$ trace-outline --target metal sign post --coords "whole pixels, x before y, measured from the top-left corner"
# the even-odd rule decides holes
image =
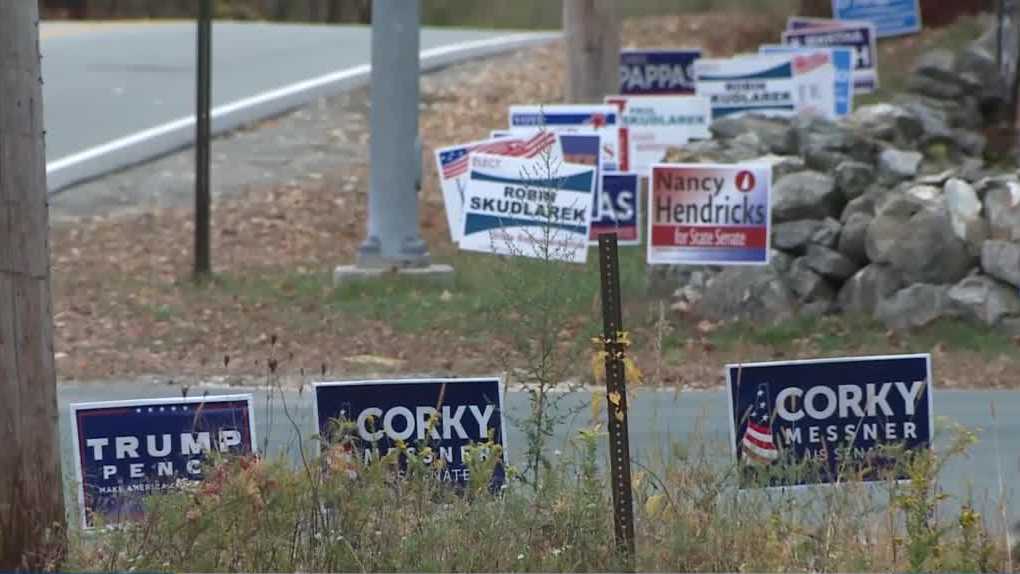
[[[623,330],[620,287],[617,237],[615,233],[599,235],[599,251],[604,332],[603,341],[606,354],[605,358],[610,465],[613,503],[614,507],[614,532],[618,550],[625,555],[626,562],[632,569],[635,551],[633,502],[630,467],[628,415],[624,355],[625,347],[620,339]]]
[[[200,0],[199,16],[197,25],[196,128],[195,185],[195,233],[194,274],[196,279],[211,274],[210,221],[210,130],[211,86],[211,38],[212,0]]]

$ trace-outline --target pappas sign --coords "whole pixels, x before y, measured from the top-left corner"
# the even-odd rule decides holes
[[[74,442],[79,503],[84,528],[91,528],[99,522],[110,524],[141,518],[144,510],[144,496],[174,488],[181,481],[202,480],[203,462],[210,453],[225,455],[250,454],[254,452],[255,439],[250,394],[232,396],[135,400],[71,404],[72,437]]]
[[[896,447],[911,451],[931,447],[933,425],[931,369],[929,355],[893,356],[727,365],[727,380],[730,403],[731,445],[741,468],[741,487],[760,486],[794,486],[861,479],[867,481],[907,478],[894,457]]]
[[[647,215],[649,223],[648,264],[743,265],[768,263],[769,247],[771,168],[759,163],[740,164],[659,164],[652,167]]]
[[[682,49],[680,50],[625,50],[620,52],[620,93],[627,95],[692,95],[695,90],[695,80],[693,63],[703,55],[700,49]]]
[[[338,420],[353,423],[350,437],[345,437],[354,443],[355,451],[367,462],[387,455],[391,450],[403,448],[407,452],[420,454],[426,464],[433,464],[435,478],[444,482],[464,484],[471,477],[467,459],[470,449],[476,448],[479,456],[496,455],[487,444],[501,447],[500,460],[493,477],[494,485],[502,484],[504,477],[502,465],[505,461],[502,385],[498,378],[475,379],[435,379],[354,381],[319,383],[314,385],[317,426],[322,436],[329,442],[340,441]]]
[[[600,197],[595,206],[591,228],[591,237],[597,241],[598,236],[605,233],[617,233],[619,245],[640,245],[640,218],[639,209],[640,177],[634,173],[618,173],[603,173]]]

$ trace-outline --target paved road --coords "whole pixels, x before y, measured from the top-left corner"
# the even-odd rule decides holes
[[[42,42],[48,171],[51,191],[183,147],[193,141],[193,117],[195,97],[195,24],[181,21],[77,26],[67,23],[43,23]],[[318,98],[366,82],[370,56],[370,28],[365,26],[340,26],[218,22],[213,26],[213,129],[218,132],[279,113]],[[462,59],[492,53],[549,38],[550,34],[515,34],[482,30],[425,28],[421,32],[422,68],[428,69]]]
[[[1000,516],[995,508],[999,491],[997,468],[1001,465],[1011,523],[1020,520],[1020,416],[1020,391],[988,391],[980,392],[946,391],[934,395],[938,444],[946,444],[951,433],[942,432],[954,422],[976,430],[980,438],[967,459],[958,459],[948,466],[943,475],[943,485],[958,503],[969,492],[988,516]],[[668,452],[671,442],[693,439],[711,444],[722,461],[728,456],[727,444],[729,431],[726,416],[727,401],[723,392],[696,392],[649,391],[640,393],[632,406],[631,426],[633,454],[638,461],[655,460]],[[255,390],[256,435],[261,447],[270,453],[295,455],[301,437],[307,438],[315,432],[310,393],[288,392],[269,401],[265,392]],[[64,442],[65,469],[71,469],[70,433],[67,419],[69,403],[130,398],[181,396],[180,386],[126,384],[68,383],[59,387],[62,438]],[[511,426],[508,436],[511,460],[520,459],[525,442],[524,438],[511,421],[525,417],[527,410],[527,395],[510,391],[505,401],[507,423]],[[577,418],[562,425],[551,448],[566,452],[570,448],[567,438],[587,423],[589,394],[575,393],[564,400],[564,408],[580,407]],[[189,393],[230,394],[249,391],[232,388],[211,388],[191,389]],[[993,402],[999,415],[994,428],[987,415]],[[997,449],[992,431],[997,432],[999,444]],[[291,418],[284,415],[283,399]],[[992,524],[1002,524],[996,517]]]

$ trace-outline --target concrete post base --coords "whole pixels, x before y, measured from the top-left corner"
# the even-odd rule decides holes
[[[432,264],[427,266],[417,267],[363,267],[355,265],[338,266],[334,272],[334,285],[345,283],[389,277],[411,277],[418,280],[454,284],[454,267],[444,264]]]

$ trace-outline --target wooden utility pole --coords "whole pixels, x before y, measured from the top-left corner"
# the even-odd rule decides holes
[[[62,556],[65,517],[60,457],[53,341],[48,234],[49,230],[38,26],[38,6],[35,0],[0,1],[0,193],[0,435],[4,444],[0,450],[0,571],[56,569]]]
[[[798,14],[799,16],[812,17],[822,17],[827,18],[832,17],[832,4],[831,0],[800,0]]]
[[[568,72],[565,93],[568,102],[602,103],[604,96],[617,93],[619,89],[619,62],[620,40],[617,0],[563,0],[563,25],[567,55]]]

